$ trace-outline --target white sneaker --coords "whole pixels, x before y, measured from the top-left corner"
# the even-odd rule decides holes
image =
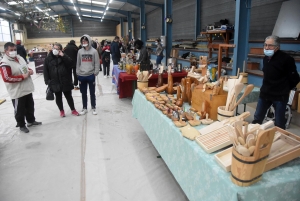
[[[107,78],[107,76],[104,76],[104,78]]]
[[[92,109],[92,114],[95,115],[97,115],[97,112],[95,108]]]
[[[87,109],[81,109],[83,110],[78,113],[81,115],[85,115],[87,113]]]

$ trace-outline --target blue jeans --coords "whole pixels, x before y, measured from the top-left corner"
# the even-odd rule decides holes
[[[156,61],[156,65],[161,64],[161,62],[163,58],[163,56],[157,56]]]
[[[91,106],[92,108],[96,108],[96,104],[95,87],[95,75],[93,74],[89,76],[78,76],[80,91],[82,93],[82,97],[83,109],[87,109],[87,100],[88,102],[87,93],[87,87],[89,86],[90,97],[91,101]]]
[[[273,101],[260,98],[259,98],[255,114],[254,115],[254,119],[252,123],[257,123],[262,124],[263,121],[265,117],[267,111],[272,104],[273,104],[275,111],[275,126],[285,129],[285,122],[286,124],[285,113],[286,109],[287,101]]]

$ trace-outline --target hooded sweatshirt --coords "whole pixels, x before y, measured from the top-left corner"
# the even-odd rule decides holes
[[[76,72],[78,76],[89,76],[93,74],[94,74],[97,76],[100,70],[100,65],[99,56],[97,50],[95,49],[91,46],[92,42],[90,36],[85,34],[81,37],[80,41],[82,41],[83,37],[86,37],[88,39],[88,43],[87,50],[83,46],[78,52],[77,57]]]

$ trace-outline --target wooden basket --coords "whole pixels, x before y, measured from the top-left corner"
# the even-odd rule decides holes
[[[141,90],[141,89],[149,87],[148,86],[148,81],[137,81],[137,88]]]
[[[232,155],[231,177],[231,181],[235,184],[239,186],[249,186],[259,181],[261,178],[264,171],[267,160],[268,155],[269,155],[274,136],[276,130],[272,129],[268,129],[259,133],[258,136],[254,153],[254,155],[250,157],[246,157],[241,155],[233,148]]]
[[[218,114],[217,118],[220,122],[221,121],[228,118],[233,117],[235,113],[235,110],[231,111],[227,111],[225,110],[225,106],[219,106],[218,109]]]

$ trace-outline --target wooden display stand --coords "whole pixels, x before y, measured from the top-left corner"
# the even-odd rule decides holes
[[[220,90],[220,94],[218,95],[212,95],[212,91],[214,90],[207,90],[204,92],[202,92],[202,87],[195,87],[193,91],[192,92],[192,97],[191,106],[197,110],[200,111],[202,110],[202,105],[205,101],[206,111],[209,115],[209,118],[213,120],[217,120],[217,110],[219,106],[225,106],[226,104],[227,96],[227,92]]]

